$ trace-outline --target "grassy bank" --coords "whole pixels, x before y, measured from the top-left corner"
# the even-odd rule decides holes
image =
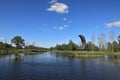
[[[0,55],[13,54],[19,53],[32,54],[44,52],[48,51],[47,50],[35,49],[8,49],[4,50],[0,50]]]
[[[56,52],[61,52],[65,54],[66,55],[76,57],[102,57],[107,54],[103,53],[105,52],[97,51],[53,51]]]
[[[112,56],[120,56],[120,52],[115,53],[111,53],[99,51],[60,51],[57,50],[53,52],[61,52],[65,54],[66,55],[76,57],[104,57],[105,55]]]

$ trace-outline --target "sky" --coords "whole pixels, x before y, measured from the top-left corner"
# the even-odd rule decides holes
[[[77,44],[79,44],[80,40],[78,36],[80,34],[84,35],[88,43],[88,41],[90,41],[92,36],[96,37],[102,33],[105,33],[107,36],[109,32],[114,31],[118,36],[120,33],[120,0],[0,0],[0,41],[6,42],[10,43],[10,41],[13,37],[18,35],[25,39],[26,44],[33,44],[33,43],[38,46],[45,47],[49,47],[54,46],[57,44],[68,43],[70,39],[71,40]]]

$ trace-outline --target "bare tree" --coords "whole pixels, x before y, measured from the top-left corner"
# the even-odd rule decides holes
[[[110,33],[109,31],[109,36],[110,44],[111,42],[112,44],[115,39],[115,33],[116,32],[112,31]],[[111,51],[113,52],[113,43],[112,45]]]
[[[106,35],[103,33],[99,35],[98,38],[98,43],[100,51],[105,50],[107,46],[106,43]]]
[[[100,50],[101,52],[102,50],[102,45],[101,36],[98,36],[98,46]]]
[[[94,46],[95,42],[95,38],[94,34],[91,38],[92,46],[92,51],[94,51]]]

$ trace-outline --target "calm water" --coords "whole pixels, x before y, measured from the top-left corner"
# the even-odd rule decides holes
[[[19,57],[14,55],[10,55],[2,56],[0,58],[0,80],[120,80],[120,64],[116,64],[112,62],[115,60],[107,57],[101,58],[78,58],[68,57],[61,54],[63,53],[61,53],[46,52],[42,54],[28,55],[21,54]]]

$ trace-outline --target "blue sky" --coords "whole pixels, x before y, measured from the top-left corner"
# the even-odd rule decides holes
[[[102,33],[105,33],[107,36],[110,31],[114,31],[118,36],[120,33],[120,0],[0,0],[0,41],[6,41],[10,43],[11,38],[12,38],[17,35],[22,36],[25,40],[27,44],[32,44],[33,42],[37,45],[45,47],[49,47],[53,46],[57,44],[68,43],[69,39],[75,42],[76,43],[80,43],[80,41],[78,37],[79,34],[84,34],[88,42],[92,38],[90,37],[94,35],[96,37]]]

